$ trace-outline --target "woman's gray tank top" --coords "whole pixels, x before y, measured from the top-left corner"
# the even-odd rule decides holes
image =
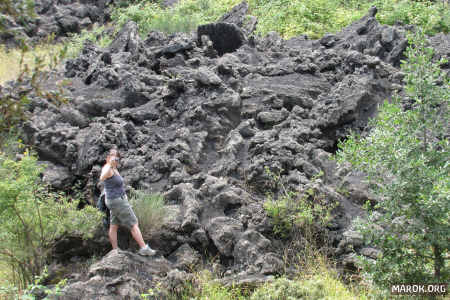
[[[106,196],[106,201],[108,201],[108,199],[113,199],[118,198],[124,195],[125,193],[124,183],[123,179],[120,175],[114,174],[114,175],[108,178],[104,181],[104,185]]]

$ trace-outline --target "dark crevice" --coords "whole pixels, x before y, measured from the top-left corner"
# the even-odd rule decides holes
[[[233,215],[233,214],[237,212],[237,211],[242,205],[239,203],[230,203],[226,205],[224,209],[224,214],[227,216]]]
[[[324,150],[327,152],[334,154],[336,154],[339,148],[338,147],[339,141],[343,139],[339,139],[339,140],[334,141],[334,144],[332,146],[328,147],[327,146]]]
[[[153,70],[156,74],[161,75],[161,70],[160,61],[158,60],[155,62],[156,63],[152,65],[151,70]]]

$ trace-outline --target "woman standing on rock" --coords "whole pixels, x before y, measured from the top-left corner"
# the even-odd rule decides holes
[[[113,250],[118,248],[117,236],[117,232],[120,224],[130,229],[131,234],[140,247],[139,254],[146,256],[154,255],[156,252],[145,243],[138,225],[138,221],[128,201],[125,190],[123,178],[120,175],[117,168],[120,157],[119,151],[116,149],[111,149],[106,159],[106,163],[103,167],[101,172],[100,181],[104,181],[104,187],[106,196],[106,200],[105,202],[111,213],[110,218],[109,237]]]

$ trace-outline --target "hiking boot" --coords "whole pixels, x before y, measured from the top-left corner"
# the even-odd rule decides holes
[[[147,245],[146,245],[138,251],[138,254],[144,256],[151,256],[156,254],[156,251],[152,249]]]

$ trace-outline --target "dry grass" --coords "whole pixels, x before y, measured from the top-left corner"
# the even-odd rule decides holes
[[[164,217],[166,213],[164,206],[164,199],[162,195],[158,194],[150,193],[144,190],[133,190],[131,193],[130,202],[137,217],[139,222],[139,226],[141,231],[144,238],[151,236],[151,234],[160,228],[163,222]]]
[[[3,46],[0,47],[0,84],[3,84],[8,81],[13,80],[18,78],[23,69],[25,64],[31,69],[36,66],[36,57],[42,58],[45,65],[49,65],[53,57],[58,54],[63,47],[63,44],[44,44],[42,45],[38,45],[35,47],[24,53],[23,65],[20,64],[22,55],[22,50],[17,48],[18,49],[7,49]]]

